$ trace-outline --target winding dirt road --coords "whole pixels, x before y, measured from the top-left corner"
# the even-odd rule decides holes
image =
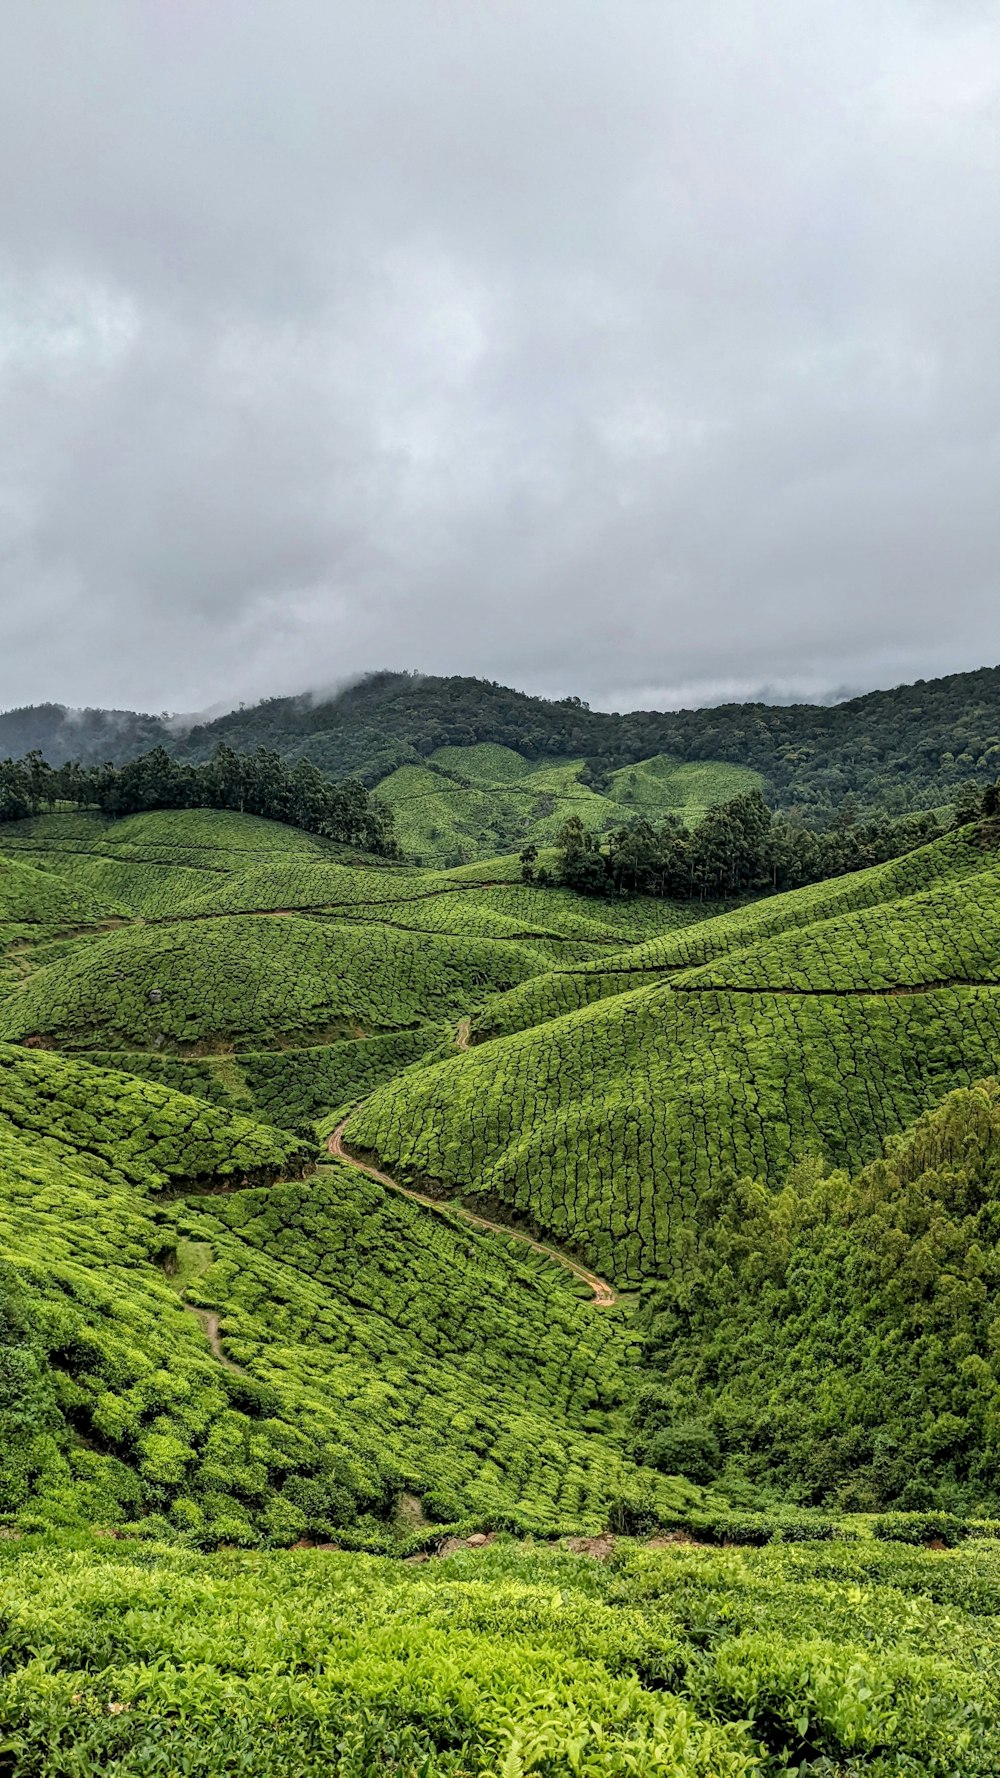
[[[392,1190],[433,1211],[458,1216],[473,1226],[520,1242],[570,1273],[588,1286],[592,1293],[592,1304],[596,1307],[611,1307],[617,1302],[617,1294],[609,1284],[558,1250],[511,1227],[485,1218],[452,1201],[443,1201],[402,1185],[382,1170],[355,1157],[343,1145],[343,1133],[348,1119],[344,1119],[327,1139],[327,1148],[331,1156],[360,1171]],[[459,1048],[468,1047],[460,1042]]]

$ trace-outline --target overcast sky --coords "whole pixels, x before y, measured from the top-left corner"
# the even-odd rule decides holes
[[[614,708],[881,685],[1000,660],[1000,4],[981,0],[2,0],[0,31],[0,706],[43,700],[182,710],[330,684],[383,665],[472,674]]]

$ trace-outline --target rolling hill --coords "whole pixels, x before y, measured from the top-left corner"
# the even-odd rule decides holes
[[[396,834],[405,852],[424,862],[454,865],[529,843],[542,847],[554,845],[565,821],[576,814],[590,831],[601,832],[621,825],[629,816],[640,815],[654,821],[671,815],[695,827],[711,806],[761,786],[758,772],[717,762],[685,765],[661,755],[611,774],[603,794],[588,786],[586,760],[536,764],[510,748],[482,744],[437,749],[422,766],[402,766],[378,783],[378,796],[393,812]]]
[[[996,921],[997,854],[964,830],[888,866],[774,898],[600,959],[534,977],[494,1003],[486,998],[472,1014],[472,1036],[487,1039],[463,1056],[414,1070],[376,1090],[348,1123],[347,1140],[377,1153],[398,1174],[501,1203],[542,1231],[581,1250],[624,1284],[684,1267],[696,1200],[729,1171],[779,1178],[798,1155],[812,1149],[843,1165],[858,1165],[951,1088],[992,1073],[1000,1050],[1000,922]]]
[[[0,1714],[12,1774],[242,1770],[250,1774],[558,1774],[613,1778],[775,1778],[779,1771],[987,1776],[996,1770],[1000,1375],[995,1328],[1000,942],[997,822],[983,819],[874,869],[735,906],[581,895],[525,883],[510,852],[443,870],[362,856],[311,832],[229,811],[189,809],[112,819],[60,811],[0,827],[0,1568],[6,1660]],[[461,797],[526,786],[537,814],[537,766],[479,744],[428,773]],[[589,790],[578,768],[555,767],[560,795],[687,798],[711,781],[654,761]]]

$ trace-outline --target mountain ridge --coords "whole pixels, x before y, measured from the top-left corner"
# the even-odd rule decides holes
[[[823,819],[850,799],[860,808],[896,813],[948,800],[962,781],[995,778],[1000,762],[1000,665],[864,693],[838,704],[726,704],[700,709],[619,713],[591,710],[580,698],[544,699],[483,679],[382,672],[364,675],[325,701],[302,695],[262,700],[178,732],[177,720],[128,711],[70,710],[60,704],[37,705],[0,713],[0,754],[18,755],[37,747],[54,765],[73,757],[86,764],[113,758],[120,764],[158,743],[181,760],[204,761],[221,742],[243,751],[263,745],[290,759],[306,758],[331,777],[357,776],[371,789],[402,765],[425,763],[439,749],[491,744],[512,748],[533,761],[583,759],[596,788],[605,774],[662,754],[681,762],[720,761],[757,771],[772,805]]]

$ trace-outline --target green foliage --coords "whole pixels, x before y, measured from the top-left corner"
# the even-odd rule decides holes
[[[558,834],[556,881],[582,895],[597,897],[637,893],[682,899],[736,897],[819,882],[906,854],[941,834],[944,825],[934,812],[890,821],[839,825],[820,835],[782,818],[776,819],[757,789],[708,810],[693,832],[671,816],[656,826],[643,815],[610,832],[605,846],[575,813]]]
[[[125,761],[159,743],[184,760],[207,760],[221,743],[249,754],[262,745],[291,761],[304,757],[335,779],[355,775],[372,787],[401,765],[420,765],[435,753],[449,773],[455,765],[471,780],[485,770],[493,784],[519,780],[503,764],[511,751],[531,764],[586,759],[590,784],[607,793],[637,771],[637,793],[652,792],[668,773],[659,756],[715,773],[723,762],[761,775],[768,802],[821,826],[850,798],[862,813],[875,809],[894,815],[951,802],[967,780],[994,781],[1000,760],[997,712],[999,668],[984,669],[871,693],[834,706],[727,705],[714,709],[612,713],[591,710],[578,698],[542,700],[481,679],[374,673],[327,701],[275,698],[221,717],[178,738],[155,719],[126,712],[74,712],[50,704],[0,715],[0,749],[17,754],[40,748],[54,765],[72,756],[97,766],[110,757]],[[705,788],[696,782],[669,786],[691,804],[726,800],[747,783]]]
[[[989,1073],[1000,1044],[1000,994],[991,989],[947,989],[911,997],[690,993],[654,986],[621,993],[429,1068],[415,1068],[376,1092],[348,1123],[347,1140],[375,1151],[401,1178],[438,1180],[449,1190],[493,1199],[620,1282],[662,1275],[684,1265],[697,1199],[730,1172],[780,1179],[797,1155],[811,1147],[840,1164],[858,1164],[876,1155],[882,1142],[955,1085]]]
[[[53,872],[16,858],[0,858],[0,920],[54,929],[90,924],[120,910],[107,908],[83,886],[68,882]]]
[[[422,1026],[410,1031],[343,1041],[322,1047],[277,1052],[252,1052],[241,1056],[238,1063],[249,1094],[261,1114],[282,1127],[311,1125],[318,1120],[332,1129],[331,1112],[366,1096],[376,1087],[434,1051],[454,1043],[454,1027],[446,1024]]]
[[[46,1354],[38,1336],[32,1301],[15,1269],[4,1259],[0,1261],[0,1447],[4,1453],[0,1471],[0,1514],[11,1514],[24,1506],[47,1472],[56,1447],[55,1438],[62,1424],[53,1379],[46,1365]]]
[[[341,1553],[221,1554],[208,1560],[154,1546],[38,1547],[0,1553],[7,1603],[0,1727],[13,1769],[26,1778],[83,1778],[97,1772],[140,1778],[177,1770],[202,1778],[236,1770],[252,1778],[371,1778],[376,1771],[412,1778],[771,1778],[793,1769],[802,1778],[869,1773],[875,1778],[992,1778],[1000,1758],[997,1619],[982,1607],[1000,1585],[998,1545],[933,1554],[881,1546],[779,1545],[756,1551],[622,1548],[607,1566],[552,1548],[497,1545],[415,1567]]]
[[[1000,1770],[993,1622],[1000,1622],[997,1522],[996,1458],[1000,1088],[968,1084],[993,1071],[1000,1043],[995,818],[969,802],[967,826],[899,860],[732,910],[625,895],[592,902],[520,879],[542,862],[526,854],[434,873],[345,855],[331,839],[232,811],[157,810],[116,820],[65,811],[7,824],[2,835],[0,1033],[86,1051],[99,1068],[46,1048],[0,1046],[0,1529],[73,1533],[79,1548],[0,1538],[7,1572],[0,1689],[0,1768],[32,1774],[195,1772],[570,1778],[982,1775]],[[347,1132],[402,1180],[428,1180],[553,1237],[638,1293],[600,1311],[540,1252],[413,1201],[339,1162],[295,1179],[316,1141],[357,1100]],[[428,1555],[448,1529],[696,1538],[657,1550],[619,1544],[605,1566],[560,1549],[504,1543],[410,1566],[289,1545]],[[485,748],[428,762],[436,782],[537,790],[538,765]],[[621,783],[565,764],[551,764],[553,804],[575,782],[598,804]],[[136,1540],[101,1549],[80,1536],[93,1525]],[[591,713],[569,705],[556,714],[568,733]]]
[[[894,1512],[880,1516],[872,1523],[872,1534],[883,1541],[909,1544],[953,1547],[970,1534],[971,1528],[961,1517],[949,1512],[932,1511],[928,1512]]]
[[[251,1104],[251,1097],[241,1076],[237,1074],[238,1065],[230,1058],[194,1059],[177,1057],[171,1054],[121,1051],[88,1051],[87,1061],[92,1066],[124,1072],[141,1079],[216,1105],[228,1106],[234,1103]],[[273,1116],[262,1106],[264,1119],[288,1127],[288,1122]]]
[[[884,988],[928,986],[944,982],[991,983],[1000,973],[1000,929],[996,913],[1000,889],[1000,863],[992,851],[976,872],[892,902],[841,914],[730,954],[676,979],[687,986],[827,992],[874,991]]]
[[[81,808],[92,806],[115,818],[150,809],[220,808],[266,817],[375,853],[396,854],[389,812],[356,779],[331,784],[304,758],[289,766],[280,756],[261,747],[242,757],[221,743],[205,766],[180,764],[160,745],[118,767],[108,764],[88,768],[76,761],[52,769],[36,751],[19,761],[0,762],[0,820],[17,820],[63,801]]]
[[[368,928],[293,917],[232,917],[131,928],[102,938],[50,968],[42,969],[0,1003],[0,1036],[18,1041],[37,1036],[73,1048],[251,1047],[283,1042],[314,1043],[317,1036],[414,1026],[429,1018],[458,1017],[489,988],[504,989],[534,973],[543,961],[528,946],[403,933],[383,924]]]
[[[716,761],[681,764],[667,754],[660,754],[615,771],[609,776],[608,793],[614,801],[652,820],[662,820],[665,815],[672,815],[688,827],[697,827],[711,809],[762,787],[759,773],[742,766]]]
[[[636,1471],[620,1457],[626,1340],[617,1316],[597,1314],[575,1296],[571,1281],[524,1247],[428,1212],[341,1165],[302,1185],[214,1200],[185,1225],[191,1237],[208,1242],[218,1257],[215,1269],[198,1282],[205,1301],[225,1301],[228,1350],[260,1380],[275,1384],[310,1417],[335,1380],[342,1433],[424,1500],[433,1517],[448,1519],[475,1514],[537,1528],[601,1528],[609,1502]],[[657,1498],[664,1512],[683,1503],[670,1483]]]
[[[611,713],[590,710],[577,698],[545,701],[481,679],[375,674],[324,704],[279,698],[223,717],[188,736],[179,746],[187,757],[205,758],[221,739],[246,750],[263,742],[292,758],[304,754],[333,775],[356,773],[372,786],[401,764],[420,764],[440,748],[497,747],[514,750],[530,761],[587,760],[592,781],[608,783],[610,774],[665,754],[685,763],[728,762],[762,775],[766,799],[779,809],[802,812],[812,825],[822,825],[849,798],[862,814],[877,808],[891,815],[950,802],[968,779],[984,784],[996,779],[1000,753],[997,715],[999,668],[992,667],[868,694],[834,706],[728,705],[713,709]]]
[[[805,1150],[824,1153],[838,1165],[858,1165],[877,1156],[883,1138],[904,1128],[951,1088],[991,1073],[1000,1043],[1000,997],[987,970],[981,986],[929,987],[942,976],[953,931],[953,955],[970,966],[988,961],[996,855],[963,834],[952,835],[907,858],[821,888],[800,890],[669,934],[609,957],[541,975],[478,1008],[471,1025],[476,1040],[506,1033],[451,1061],[411,1071],[377,1091],[349,1122],[348,1139],[378,1152],[400,1175],[495,1199],[622,1282],[666,1274],[684,1266],[697,1202],[729,1173],[779,1180]],[[919,934],[926,962],[909,976],[922,992],[897,994],[888,964],[914,955]],[[793,979],[780,969],[784,931],[817,970]],[[857,920],[833,917],[842,909],[878,909],[861,927],[870,935],[866,953]],[[739,981],[751,958],[760,989],[749,993]],[[842,988],[831,992],[830,967],[843,954]],[[708,974],[683,967],[706,956],[717,958]]]
[[[657,1288],[648,1304],[644,1362],[647,1380],[635,1408],[636,1456],[702,1482],[745,1476],[790,1497],[868,1511],[887,1505],[924,1508],[997,1503],[997,1444],[1000,1437],[1000,1346],[994,1301],[1000,1280],[1000,1088],[995,1081],[954,1093],[855,1179],[802,1163],[778,1193],[748,1180],[723,1182],[699,1200],[695,1236],[684,1273]],[[876,1536],[953,1542],[959,1523],[938,1512],[878,1521]]]
[[[0,1044],[0,1143],[13,1150],[22,1143],[52,1164],[81,1161],[98,1176],[154,1192],[185,1182],[213,1185],[267,1181],[283,1172],[300,1171],[308,1152],[299,1139],[235,1112],[226,1111],[124,1073],[102,1069],[61,1056]]]
[[[569,1278],[525,1247],[430,1214],[341,1165],[305,1181],[248,1190],[248,1177],[285,1138],[254,1126],[175,1094],[53,1057],[1,1051],[7,1124],[0,1127],[0,1241],[9,1264],[10,1305],[0,1341],[0,1378],[8,1378],[12,1464],[6,1507],[25,1526],[159,1520],[199,1544],[293,1542],[302,1535],[392,1544],[391,1514],[401,1488],[416,1493],[439,1521],[477,1516],[534,1530],[598,1530],[629,1478],[643,1479],[621,1450],[627,1336],[619,1318],[580,1301]],[[183,1164],[172,1134],[192,1115],[232,1142],[200,1196],[162,1201],[156,1191]],[[698,1493],[645,1472],[655,1512],[677,1512]],[[183,1130],[191,1157],[197,1131]]]
[[[715,763],[685,766],[661,756],[610,778],[605,794],[594,789],[586,760],[535,763],[509,748],[484,744],[437,749],[421,765],[405,764],[379,783],[378,796],[393,812],[396,832],[405,851],[429,864],[455,864],[529,844],[544,848],[555,843],[566,820],[575,816],[587,831],[602,833],[621,823],[623,808],[637,807],[659,818],[669,813],[696,825],[705,818],[709,803],[756,788],[758,775],[739,766]]]

